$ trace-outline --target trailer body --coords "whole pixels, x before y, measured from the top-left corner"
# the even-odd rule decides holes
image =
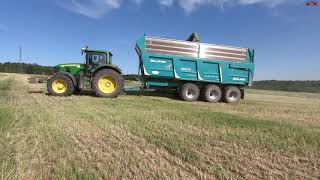
[[[150,88],[159,88],[164,87],[175,88],[179,88],[183,83],[190,82],[197,84],[200,88],[210,83],[224,85],[251,86],[253,81],[254,69],[254,50],[252,49],[227,46],[212,44],[208,44],[197,42],[184,41],[145,36],[137,40],[136,49],[139,59],[139,63],[141,78],[145,85]]]

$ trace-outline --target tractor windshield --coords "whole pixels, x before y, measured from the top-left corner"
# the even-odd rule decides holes
[[[89,53],[88,55],[87,53],[87,60],[89,64],[97,65],[101,64],[106,63],[106,55],[104,54],[93,54]]]

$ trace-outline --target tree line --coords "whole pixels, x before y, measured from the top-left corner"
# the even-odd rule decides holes
[[[262,81],[256,81],[254,82],[252,87],[249,87],[253,89],[271,90],[282,91],[301,92],[320,93],[320,83],[319,79],[318,81],[285,81],[269,80],[266,80]]]
[[[53,67],[49,66],[42,66],[37,64],[23,63],[18,63],[7,62],[3,63],[0,63],[0,72],[10,73],[14,73],[33,74],[38,74],[42,75],[43,74],[48,75],[52,74],[53,70]]]
[[[301,92],[320,93],[320,81],[287,81],[269,80],[266,80],[262,81],[255,81],[252,87],[249,88],[256,89],[267,90],[286,91],[297,92]],[[21,63],[14,63],[7,62],[3,63],[0,63],[0,72],[13,73],[35,74],[46,75],[51,75],[53,72],[53,67],[49,66],[42,66],[37,64]],[[126,74],[128,75],[124,75],[124,79],[127,80],[135,81],[138,76],[135,74]]]

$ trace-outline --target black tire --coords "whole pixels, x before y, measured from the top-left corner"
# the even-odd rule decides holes
[[[49,95],[58,96],[71,96],[73,94],[74,90],[74,86],[73,82],[70,77],[66,76],[68,75],[60,74],[54,74],[47,82],[47,88]],[[55,85],[58,81],[63,82],[65,83],[66,87],[65,86],[66,90],[63,92],[58,92],[59,90],[57,92],[57,88],[54,88],[54,83]]]
[[[240,101],[241,97],[241,92],[239,87],[235,86],[227,86],[226,88],[225,86],[224,93],[224,100],[228,103],[236,103]]]
[[[182,100],[187,101],[191,101],[189,102],[195,101],[199,98],[200,92],[199,87],[192,83],[187,83],[183,85],[182,85],[180,89],[180,96]]]
[[[221,88],[219,86],[212,84],[210,84],[206,86],[202,89],[202,96],[203,100],[211,103],[215,103],[221,100],[222,94]]]
[[[124,82],[123,78],[121,74],[111,69],[104,69],[99,71],[98,71],[93,78],[93,81],[92,86],[94,91],[97,96],[107,98],[116,98],[117,96],[123,92]],[[115,89],[111,92],[102,92],[104,91],[99,88],[99,81],[102,77],[106,77],[111,78],[113,82],[115,85]]]

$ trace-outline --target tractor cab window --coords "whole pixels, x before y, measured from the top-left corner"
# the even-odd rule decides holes
[[[100,64],[100,55],[92,55],[92,64],[97,64],[95,65]]]
[[[106,62],[106,55],[104,54],[91,54],[87,55],[87,56],[89,63],[89,64],[96,65],[102,64]]]

